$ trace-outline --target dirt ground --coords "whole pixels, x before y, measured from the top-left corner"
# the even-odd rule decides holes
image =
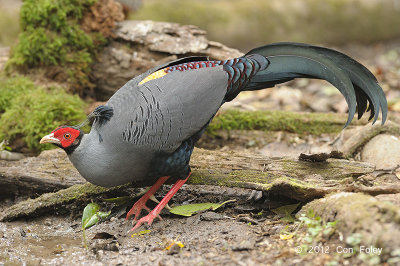
[[[337,236],[333,236],[331,241],[323,245],[326,253],[320,254],[322,250],[298,253],[301,243],[294,239],[281,239],[281,232],[286,226],[295,227],[295,225],[282,222],[280,217],[267,209],[286,204],[291,200],[269,198],[266,194],[259,200],[248,200],[251,194],[251,190],[206,186],[186,186],[172,200],[177,203],[188,202],[220,202],[227,199],[236,199],[236,202],[227,204],[224,208],[216,211],[206,211],[190,217],[181,217],[165,213],[162,221],[156,221],[151,227],[141,226],[142,235],[130,233],[131,223],[125,221],[124,214],[113,217],[87,230],[88,250],[83,247],[80,212],[69,216],[52,214],[32,220],[25,220],[14,222],[0,223],[0,264],[11,265],[207,265],[298,265],[321,265],[329,263],[363,263],[356,258],[345,259],[343,255],[335,251],[337,247],[346,247],[346,243],[338,241]],[[176,244],[168,250],[166,249],[175,242],[180,242],[185,246],[181,248]],[[301,236],[305,228],[301,228],[296,236]],[[103,239],[92,239],[96,235]]]

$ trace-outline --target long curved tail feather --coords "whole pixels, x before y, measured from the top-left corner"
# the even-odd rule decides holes
[[[359,120],[366,111],[371,111],[370,119],[374,118],[373,124],[378,119],[380,109],[382,113],[382,125],[387,120],[387,103],[386,98],[374,75],[364,66],[355,60],[344,54],[331,49],[299,43],[275,43],[250,50],[245,56],[248,56],[256,54],[264,56],[269,62],[268,67],[263,70],[258,72],[242,90],[256,90],[268,87],[272,87],[278,84],[297,78],[312,78],[323,79],[329,82],[333,85],[342,93],[345,98],[349,108],[348,119],[345,128],[351,122],[357,109]]]

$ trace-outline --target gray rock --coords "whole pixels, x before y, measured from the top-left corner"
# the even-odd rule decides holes
[[[222,215],[221,214],[209,211],[201,214],[200,215],[200,220],[207,221],[212,221],[225,219],[226,218]]]
[[[26,157],[21,153],[19,153],[7,151],[3,150],[5,151],[0,151],[0,160],[10,160],[8,161],[14,160],[18,160],[23,159]]]
[[[394,168],[400,164],[400,139],[396,136],[385,134],[381,134],[371,139],[364,147],[361,152],[361,160],[367,162],[375,164],[377,169],[383,169]]]
[[[151,68],[164,63],[181,57],[192,56],[208,56],[211,58],[220,60],[230,58],[238,57],[244,55],[237,50],[229,48],[220,43],[207,40],[205,31],[195,26],[172,23],[148,21],[124,21],[118,24],[114,31],[115,39],[98,55],[97,60],[93,65],[92,80],[95,84],[94,96],[99,100],[106,100],[117,90],[129,80]]]
[[[356,233],[361,235],[361,242],[359,246],[371,246],[382,248],[382,254],[379,255],[383,260],[388,258],[389,254],[395,250],[400,246],[400,208],[389,202],[385,201],[381,201],[371,196],[360,193],[341,192],[332,194],[320,199],[315,200],[303,206],[297,216],[308,213],[312,209],[316,215],[321,217],[323,221],[330,222],[337,221],[336,229],[343,234],[344,240]]]

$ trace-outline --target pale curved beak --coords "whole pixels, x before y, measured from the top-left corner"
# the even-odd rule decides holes
[[[40,144],[50,143],[55,144],[61,144],[61,142],[56,138],[55,138],[53,133],[50,134],[45,136],[40,140]]]

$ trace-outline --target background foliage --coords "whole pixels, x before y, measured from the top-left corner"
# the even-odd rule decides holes
[[[79,23],[86,9],[90,7],[97,0],[58,0],[54,1],[46,0],[26,0],[21,7],[20,16],[21,33],[19,35],[17,44],[12,50],[11,57],[8,62],[8,68],[28,68],[48,66],[61,66],[60,71],[63,71],[68,77],[73,91],[77,91],[81,87],[90,87],[90,82],[88,76],[96,49],[95,45],[104,42],[100,35],[86,33],[80,28]]]
[[[57,87],[50,87],[46,88],[36,85],[28,78],[21,76],[16,76],[11,78],[7,78],[3,76],[0,80],[0,140],[6,139],[12,142],[19,138],[31,151],[38,151],[53,147],[49,145],[40,145],[39,142],[42,136],[46,135],[60,125],[73,125],[83,121],[86,117],[84,111],[86,105],[83,100],[76,95],[72,95],[66,92],[63,88]]]
[[[394,25],[400,25],[400,2],[396,0],[289,0],[281,1],[247,0],[171,0],[167,1],[155,0],[143,0],[143,7],[131,16],[132,19],[147,19],[159,21],[172,21],[184,24],[191,24],[198,25],[209,33],[209,39],[219,41],[230,46],[245,50],[268,43],[282,41],[290,41],[331,44],[337,45],[352,42],[368,42],[381,41],[400,36],[400,28]]]

